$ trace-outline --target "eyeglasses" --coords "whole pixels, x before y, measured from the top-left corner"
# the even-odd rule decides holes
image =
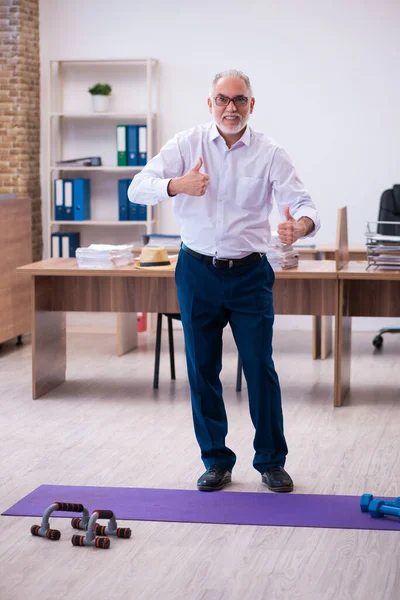
[[[223,95],[219,95],[215,97],[214,98],[215,102],[217,106],[222,106],[227,107],[231,101],[232,101],[234,105],[236,108],[241,107],[243,107],[247,105],[249,98],[245,96],[241,95],[236,96],[232,98]]]

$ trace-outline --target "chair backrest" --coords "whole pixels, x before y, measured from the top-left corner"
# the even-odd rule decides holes
[[[400,223],[400,185],[394,185],[392,189],[385,190],[381,197],[378,217],[378,221],[391,221]],[[391,235],[396,236],[400,235],[400,224],[398,225],[380,224],[378,227],[377,233],[384,235]]]
[[[338,209],[337,218],[336,241],[335,250],[336,270],[341,270],[349,261],[348,233],[347,207],[343,207]]]

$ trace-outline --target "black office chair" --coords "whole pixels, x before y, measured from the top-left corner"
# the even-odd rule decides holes
[[[396,236],[400,236],[400,184],[396,184],[392,189],[385,190],[381,196],[378,221],[391,221],[397,223],[392,225],[385,223],[379,224],[376,232],[383,235]],[[380,349],[383,344],[383,334],[388,333],[400,333],[400,328],[389,327],[379,330],[372,342],[375,348]]]
[[[181,316],[180,313],[157,313],[157,319],[156,338],[154,371],[153,386],[154,389],[158,389],[159,379],[160,354],[161,350],[162,316],[167,317],[168,327],[169,352],[170,358],[170,364],[171,380],[176,380],[175,369],[174,347],[173,330],[172,320],[181,320]],[[236,381],[236,390],[237,392],[241,391],[242,369],[242,365],[238,354],[237,374]]]

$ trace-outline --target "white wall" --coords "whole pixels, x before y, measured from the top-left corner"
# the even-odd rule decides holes
[[[176,132],[209,119],[206,102],[210,81],[217,71],[227,68],[241,68],[251,77],[256,103],[251,125],[276,139],[289,153],[320,211],[322,228],[315,240],[320,243],[335,243],[336,208],[348,205],[350,243],[363,243],[365,221],[376,219],[380,193],[400,180],[400,165],[398,147],[400,128],[400,78],[398,73],[400,54],[398,39],[400,20],[400,4],[393,0],[261,0],[246,3],[242,0],[189,2],[185,0],[149,0],[138,2],[131,0],[40,0],[40,31],[42,78],[42,165],[47,163],[46,149],[47,123],[45,119],[47,92],[47,67],[49,59],[155,57],[161,61],[161,141],[165,142]],[[177,232],[168,202],[162,208],[162,231]],[[47,203],[47,187],[43,172],[42,183],[44,207]],[[275,214],[271,226],[277,225]]]

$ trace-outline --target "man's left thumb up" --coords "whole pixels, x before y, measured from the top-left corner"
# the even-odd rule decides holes
[[[284,209],[284,213],[286,221],[289,221],[294,220],[294,217],[291,216],[289,206],[286,206]]]

